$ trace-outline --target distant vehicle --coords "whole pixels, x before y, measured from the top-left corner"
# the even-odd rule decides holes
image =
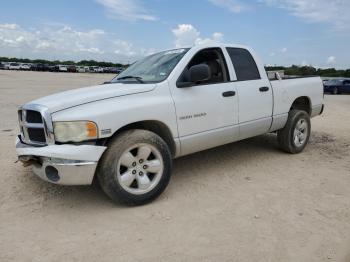
[[[9,65],[8,69],[11,70],[20,70],[20,64],[18,63],[11,62]]]
[[[103,68],[103,73],[112,73],[117,74],[118,72],[118,68],[114,67],[107,67]]]
[[[54,72],[58,72],[58,66],[54,65],[50,65],[49,68],[49,70],[47,71]]]
[[[7,62],[2,62],[3,66],[4,64],[4,69],[8,70],[9,68],[9,64],[11,63]]]
[[[119,67],[118,69],[117,67],[117,72],[115,73],[119,74],[126,69],[124,68]]]
[[[20,69],[23,70],[30,70],[31,69],[31,65],[29,64],[22,63],[21,65],[20,63]]]
[[[104,67],[103,69],[103,73],[111,73],[111,69],[112,71],[111,67]]]
[[[37,71],[37,64],[33,64],[30,66],[30,70],[33,71]]]
[[[106,67],[104,68],[103,69],[103,73],[112,73],[117,74],[121,73],[124,69],[123,68],[113,67]]]
[[[89,69],[90,72],[99,73],[103,73],[104,72],[104,68],[97,66],[90,66]]]
[[[33,64],[32,66],[31,64],[30,70],[35,71],[50,71],[50,66],[47,64]]]
[[[63,65],[59,65],[58,67],[58,71],[61,72],[67,72],[68,70],[67,66]]]
[[[73,73],[77,72],[77,69],[75,65],[67,65],[69,66],[65,66],[67,67],[67,71],[69,72],[73,72]]]
[[[99,73],[103,73],[104,69],[103,67],[95,67],[94,72]]]
[[[324,84],[324,92],[327,93],[337,94],[346,93],[350,93],[350,79],[334,79],[330,80],[325,83]]]
[[[0,63],[0,70],[5,70],[6,68],[5,64],[1,62]]]
[[[76,66],[76,72],[83,73],[87,72],[86,71],[86,67],[80,66]]]

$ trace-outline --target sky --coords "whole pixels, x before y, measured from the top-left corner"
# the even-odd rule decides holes
[[[210,42],[218,42],[249,45],[255,49],[266,65],[310,65],[322,68],[333,67],[341,69],[350,68],[350,0],[186,0],[146,0],[62,0],[58,1],[36,0],[12,0],[2,2],[0,10],[0,56],[24,58],[40,58],[52,60],[78,60],[89,59],[126,63],[130,63],[142,57],[162,50]]]

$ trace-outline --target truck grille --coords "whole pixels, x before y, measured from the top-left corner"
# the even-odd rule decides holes
[[[46,143],[45,133],[43,128],[29,128],[27,129],[28,135],[30,140],[34,142],[45,143]]]
[[[34,145],[42,146],[54,143],[52,126],[51,117],[47,109],[41,106],[37,105],[29,105],[31,104],[21,107],[18,112],[20,129],[21,135],[21,139],[24,143]]]
[[[27,110],[26,113],[26,122],[31,123],[43,123],[43,120],[40,112],[35,111],[31,110]]]

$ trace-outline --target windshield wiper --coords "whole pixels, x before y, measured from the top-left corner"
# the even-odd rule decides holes
[[[136,80],[140,83],[144,83],[144,80],[143,82],[142,77],[134,76],[126,76],[122,77],[116,79],[118,80],[129,79],[135,79]]]

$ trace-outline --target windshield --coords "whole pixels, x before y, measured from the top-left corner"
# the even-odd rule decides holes
[[[326,82],[327,85],[341,85],[342,83],[342,81],[341,80],[333,79]]]
[[[178,63],[187,52],[189,49],[182,48],[158,53],[148,56],[136,62],[130,66],[111,81],[113,83],[119,82],[126,83],[136,83],[134,82],[143,83],[158,83],[166,79]]]

